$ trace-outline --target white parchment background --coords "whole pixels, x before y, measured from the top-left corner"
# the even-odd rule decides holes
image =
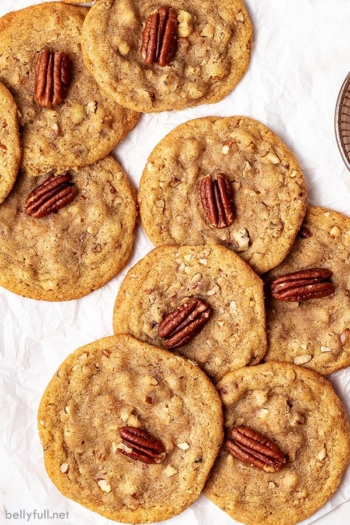
[[[350,175],[343,164],[334,138],[334,109],[339,89],[350,68],[350,0],[245,0],[255,28],[254,45],[251,64],[247,74],[231,95],[219,103],[182,111],[143,116],[136,128],[114,152],[136,187],[148,156],[161,138],[179,124],[193,118],[209,115],[246,115],[260,120],[280,136],[297,156],[306,176],[310,202],[328,207],[350,215]],[[43,391],[59,364],[76,348],[112,333],[112,308],[119,286],[128,268],[147,253],[153,247],[140,227],[137,235],[135,251],[128,267],[105,287],[80,300],[62,303],[47,303],[21,298],[0,288],[0,489],[0,524],[21,523],[15,519],[7,520],[4,512],[34,511],[69,512],[68,520],[31,519],[30,523],[46,525],[54,523],[100,525],[109,521],[62,496],[48,478],[44,468],[42,451],[36,427],[36,412]],[[350,513],[350,470],[348,470],[340,489],[329,503],[305,523],[310,523],[324,514],[329,513],[318,521],[318,525],[349,525]],[[171,520],[171,525],[232,525],[234,521],[202,496],[191,508]],[[350,369],[332,375],[331,380],[350,412]],[[0,0],[0,15],[41,2],[37,0]],[[344,506],[335,508],[348,499]]]

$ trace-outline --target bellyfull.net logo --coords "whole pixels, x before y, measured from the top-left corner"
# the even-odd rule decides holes
[[[56,519],[63,520],[67,520],[69,517],[69,512],[52,512],[48,509],[46,509],[39,511],[35,509],[31,512],[27,512],[26,510],[22,509],[16,512],[10,512],[5,508],[5,520],[22,520],[27,522],[46,519],[47,520],[52,520]]]

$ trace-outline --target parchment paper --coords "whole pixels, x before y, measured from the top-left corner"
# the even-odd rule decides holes
[[[137,128],[113,152],[137,187],[147,157],[160,139],[178,125],[190,119],[208,115],[224,116],[245,115],[258,119],[280,136],[297,156],[307,179],[310,201],[350,215],[350,175],[343,164],[334,137],[334,110],[339,89],[350,68],[350,0],[246,0],[255,31],[252,59],[248,72],[236,89],[225,99],[219,103],[181,111],[142,116]],[[0,524],[16,523],[20,520],[6,519],[6,513],[42,511],[70,513],[67,520],[29,519],[28,523],[47,525],[56,523],[97,525],[106,524],[108,520],[63,497],[46,475],[36,424],[37,408],[43,391],[60,363],[76,348],[112,333],[112,309],[119,286],[128,269],[146,254],[153,246],[139,227],[133,256],[127,268],[103,288],[80,300],[61,303],[47,303],[22,298],[0,288],[0,423],[1,433],[0,456]],[[231,525],[235,522],[202,495],[199,500],[183,513],[171,520],[171,525]],[[303,524],[310,523],[324,514],[331,513],[320,521],[320,525],[347,525],[350,521],[333,509],[350,498],[350,469],[348,469],[340,488],[330,502]],[[350,413],[350,369],[333,374],[330,378]],[[40,2],[40,0],[0,0],[0,15]],[[347,510],[350,516],[350,501]]]

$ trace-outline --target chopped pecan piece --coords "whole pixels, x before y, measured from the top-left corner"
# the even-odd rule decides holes
[[[204,301],[200,299],[192,298],[165,316],[158,329],[158,335],[165,340],[166,347],[170,349],[182,346],[190,341],[203,327],[208,321],[212,310],[210,306]]]
[[[299,236],[304,239],[313,237],[312,236],[312,234],[310,230],[305,226],[304,226],[300,229],[299,234]]]
[[[320,298],[332,295],[336,289],[330,279],[333,272],[327,269],[321,268],[312,268],[310,269],[302,270],[279,277],[273,280],[271,284],[271,293],[274,298],[281,301],[287,301],[300,302],[310,300],[308,299]]]
[[[39,54],[36,64],[35,71],[35,81],[34,98],[38,105],[44,108],[53,108],[60,104],[64,99],[70,83],[72,65],[70,59],[66,53],[62,52],[53,52],[46,48]]]
[[[236,427],[230,431],[231,438],[226,441],[226,446],[232,456],[246,464],[257,468],[266,472],[276,472],[282,469],[283,465],[286,463],[286,459],[279,447],[267,438],[263,436],[258,432],[246,427]]]
[[[26,214],[36,218],[40,218],[57,211],[72,201],[77,193],[77,189],[73,182],[71,182],[72,177],[68,174],[60,176],[52,176],[31,192],[26,200],[25,207]]]
[[[176,52],[177,44],[178,29],[177,14],[175,10],[171,8],[163,6],[149,16],[146,22],[145,28],[142,34],[142,43],[141,52],[146,64],[150,65],[156,63],[163,67],[169,65]]]
[[[119,428],[119,433],[122,439],[122,444],[116,449],[121,453],[133,459],[149,464],[153,464],[162,462],[166,455],[166,451],[165,448],[161,442],[153,437],[146,431],[142,429],[128,426]]]
[[[213,180],[209,175],[202,180],[200,187],[200,193],[202,205],[210,224],[219,229],[220,229],[230,226],[233,222],[235,218],[235,210],[233,200],[233,196],[232,187],[228,178],[223,174],[218,174],[216,180]]]

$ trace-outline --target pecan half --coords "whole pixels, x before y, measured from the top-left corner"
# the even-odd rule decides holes
[[[300,302],[310,300],[308,299],[320,298],[332,295],[336,289],[330,279],[333,272],[324,268],[312,268],[310,269],[302,270],[279,277],[273,280],[271,284],[271,293],[274,298],[281,301],[291,301]]]
[[[200,187],[200,193],[202,205],[210,224],[219,229],[220,229],[230,226],[233,222],[235,218],[235,209],[233,201],[233,194],[232,187],[228,178],[223,174],[218,174],[216,180],[213,180],[209,175],[202,180]]]
[[[208,321],[212,310],[210,306],[204,301],[200,299],[192,298],[165,316],[158,329],[158,335],[165,340],[166,347],[170,349],[182,346],[190,341],[203,327]]]
[[[231,455],[244,463],[257,468],[266,472],[276,472],[280,470],[286,462],[286,458],[278,446],[258,432],[246,427],[236,427],[230,431],[231,439],[227,439],[226,446]]]
[[[142,41],[141,54],[146,64],[150,65],[156,63],[163,67],[169,65],[176,52],[177,44],[178,29],[177,14],[175,10],[171,8],[162,6],[148,17],[142,36]]]
[[[123,446],[121,444],[117,449],[119,452],[133,459],[149,464],[153,464],[162,462],[166,455],[166,451],[165,448],[161,442],[153,437],[146,431],[142,429],[128,426],[119,428],[119,433],[122,439]]]
[[[63,100],[70,85],[72,64],[67,54],[63,52],[53,52],[46,48],[39,54],[36,64],[35,71],[35,81],[34,98],[38,105],[44,108],[53,108],[60,104]]]
[[[52,176],[31,192],[28,196],[25,203],[25,212],[26,214],[36,218],[40,218],[57,211],[69,203],[73,200],[78,191],[73,182],[71,182],[72,177],[68,174],[60,176]]]

